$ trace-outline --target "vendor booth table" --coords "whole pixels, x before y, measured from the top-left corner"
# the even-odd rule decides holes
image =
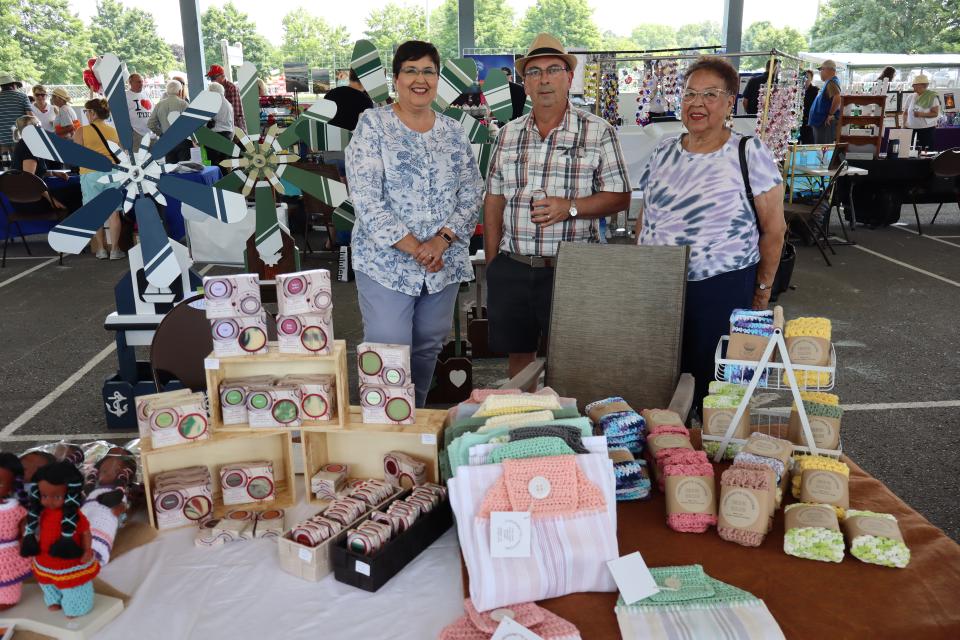
[[[165,208],[164,217],[170,238],[180,241],[186,236],[186,229],[182,212],[182,202],[167,196],[167,204]],[[219,167],[207,166],[201,171],[194,171],[173,174],[178,178],[205,185],[211,186],[221,178],[221,171]]]
[[[852,185],[852,192],[845,204],[850,210],[856,212],[856,223],[876,225],[892,224],[900,220],[901,205],[914,203],[911,190],[923,190],[923,195],[916,198],[915,203],[957,203],[957,190],[960,185],[956,178],[939,178],[934,175],[932,167],[933,157],[866,160],[848,159],[849,166],[867,170],[868,176],[850,174],[840,180],[853,182],[841,187],[841,193],[849,193]]]

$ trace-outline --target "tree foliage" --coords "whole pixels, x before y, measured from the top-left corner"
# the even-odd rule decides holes
[[[390,1],[380,9],[372,9],[366,20],[365,38],[372,42],[379,52],[385,64],[389,64],[396,46],[408,40],[425,40],[427,36],[425,10],[420,6],[402,6]]]
[[[475,0],[475,47],[482,48],[512,50],[517,44],[517,34],[514,11],[505,0]],[[438,48],[443,60],[460,57],[459,48],[459,32],[458,0],[446,0],[431,14],[430,39]]]
[[[222,8],[211,7],[201,15],[201,28],[206,65],[224,63],[221,51],[221,40],[226,39],[231,45],[240,42],[243,47],[244,60],[253,63],[262,77],[268,76],[272,69],[278,66],[277,52],[271,44],[257,32],[256,25],[247,14],[241,11],[231,2],[227,2]]]
[[[960,39],[957,27],[959,4],[956,0],[831,0],[822,6],[818,18],[811,31],[812,47],[817,52],[867,52],[920,53],[949,51]]]
[[[303,8],[299,8],[285,15],[282,20],[284,32],[280,53],[283,61],[306,62],[310,68],[335,68],[348,67],[352,53],[353,41],[348,28],[342,25],[332,26],[324,18],[312,15]]]
[[[785,53],[794,54],[809,49],[809,44],[807,38],[797,30],[790,27],[777,28],[768,21],[762,21],[751,24],[743,34],[742,43],[744,51],[768,51],[776,49]]]
[[[677,34],[673,27],[667,25],[646,23],[636,26],[631,33],[631,38],[641,50],[650,50],[674,48],[677,47]]]
[[[724,46],[721,27],[719,23],[712,21],[702,21],[704,22],[683,25],[677,30],[676,41],[678,47],[704,47],[717,45]]]
[[[169,46],[158,34],[156,24],[152,14],[143,10],[127,8],[117,0],[99,0],[97,4],[97,12],[92,21],[90,32],[94,51],[98,54],[112,52],[125,62],[129,71],[151,75],[166,72],[175,66],[175,61]],[[80,82],[81,66],[75,81]]]
[[[599,30],[592,18],[592,12],[586,0],[537,0],[536,4],[529,8],[519,26],[518,43],[519,49],[525,51],[540,32],[550,33],[558,38],[568,50],[575,49],[598,49],[602,40]]]

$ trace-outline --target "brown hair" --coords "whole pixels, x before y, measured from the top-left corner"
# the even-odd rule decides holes
[[[104,120],[108,119],[110,116],[110,108],[107,100],[100,98],[96,98],[87,101],[84,106],[85,109],[93,111],[99,119]]]
[[[736,96],[739,89],[739,76],[735,68],[725,59],[719,56],[702,56],[695,61],[685,72],[686,78],[690,78],[696,71],[705,71],[713,73],[721,77],[724,83],[726,91]]]

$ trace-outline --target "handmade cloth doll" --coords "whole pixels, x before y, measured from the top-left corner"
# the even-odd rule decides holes
[[[30,490],[34,483],[33,478],[36,471],[46,465],[56,461],[52,454],[41,449],[31,449],[23,453],[19,458],[23,468],[23,493],[21,496],[21,503],[24,508],[29,508],[29,496]]]
[[[43,592],[45,602],[51,611],[62,609],[66,617],[80,617],[90,612],[94,604],[93,580],[99,572],[100,566],[94,556],[89,523],[86,517],[80,512],[83,477],[77,468],[68,462],[56,462],[41,468],[34,475],[35,484],[31,490],[29,511],[21,551],[22,557],[33,557],[33,572]]]
[[[21,597],[22,583],[30,574],[30,561],[22,557],[19,552],[21,533],[21,525],[27,513],[26,509],[21,504],[19,495],[22,491],[23,467],[18,457],[12,453],[2,452],[0,456],[0,610],[8,609],[18,603]]]
[[[97,479],[95,487],[87,495],[81,510],[90,523],[93,551],[101,566],[105,565],[109,562],[117,531],[128,508],[126,492],[136,475],[136,463],[132,455],[120,448],[113,449],[96,464]]]

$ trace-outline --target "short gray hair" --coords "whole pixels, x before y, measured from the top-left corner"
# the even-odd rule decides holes
[[[178,80],[170,80],[166,85],[166,95],[174,96],[179,95],[180,91],[182,90],[183,86]]]
[[[224,87],[217,82],[211,82],[206,89],[217,93],[220,95],[225,95]]]

